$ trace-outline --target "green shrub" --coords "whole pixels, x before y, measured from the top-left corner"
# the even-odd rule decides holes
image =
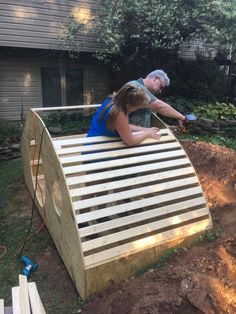
[[[194,100],[184,98],[166,97],[165,100],[168,103],[183,114],[192,113],[196,114],[198,118],[202,118],[202,117],[211,119],[216,120],[236,120],[236,106],[233,104],[229,104],[221,102],[213,102],[209,103],[201,100],[196,99]]]
[[[11,122],[6,120],[2,118],[0,118],[0,145],[5,145],[9,143],[15,142],[19,142],[21,137],[23,126],[20,122]]]
[[[196,60],[181,60],[172,65],[172,68],[166,69],[171,79],[171,84],[167,91],[168,95],[175,95],[175,97],[180,97],[192,99],[200,99],[204,100],[208,102],[221,101],[224,99],[225,93],[225,80],[223,71],[217,63],[213,60],[200,56],[198,56]]]
[[[81,112],[65,113],[67,112],[55,112],[49,114],[45,117],[43,119],[45,124],[48,128],[51,127],[58,127],[62,128],[63,133],[66,134],[70,132],[71,131],[75,131],[79,133],[81,132],[85,132],[89,129],[90,123],[92,116],[92,114],[88,114],[88,115]]]

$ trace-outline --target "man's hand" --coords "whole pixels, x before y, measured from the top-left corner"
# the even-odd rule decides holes
[[[181,115],[177,120],[178,124],[180,128],[183,128],[186,121],[186,117],[183,115]]]
[[[179,131],[180,127],[177,125],[167,125],[167,126],[171,131],[175,133]]]

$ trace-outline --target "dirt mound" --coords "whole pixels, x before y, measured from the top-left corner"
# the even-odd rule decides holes
[[[197,174],[203,187],[204,191],[210,207],[215,206],[224,206],[225,204],[232,203],[236,202],[236,152],[232,150],[220,146],[202,142],[182,141],[182,145],[186,151],[189,157],[193,164]]]
[[[160,270],[151,269],[142,276],[126,280],[119,284],[112,286],[93,297],[80,313],[101,313],[124,314],[175,313],[194,314],[204,313],[208,314],[221,313],[236,314],[236,237],[235,233],[236,227],[236,152],[232,150],[218,146],[201,142],[183,141],[182,144],[194,166],[206,196],[211,211],[215,226],[221,231],[218,240],[205,242],[199,246],[178,250],[171,262]],[[209,240],[214,240],[214,233],[209,233]]]

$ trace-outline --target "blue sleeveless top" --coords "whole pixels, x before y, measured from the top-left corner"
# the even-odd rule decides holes
[[[112,131],[107,128],[107,120],[109,116],[110,112],[112,108],[112,105],[107,108],[103,114],[102,120],[101,117],[103,109],[103,108],[111,102],[112,98],[107,98],[101,105],[95,113],[91,122],[90,128],[88,132],[87,137],[100,136],[119,137],[119,135],[117,131]]]

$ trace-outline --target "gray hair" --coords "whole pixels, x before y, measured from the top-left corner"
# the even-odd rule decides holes
[[[148,78],[154,78],[158,77],[164,81],[165,82],[165,86],[169,86],[170,82],[170,80],[167,75],[163,70],[155,70],[153,71],[146,76]]]

